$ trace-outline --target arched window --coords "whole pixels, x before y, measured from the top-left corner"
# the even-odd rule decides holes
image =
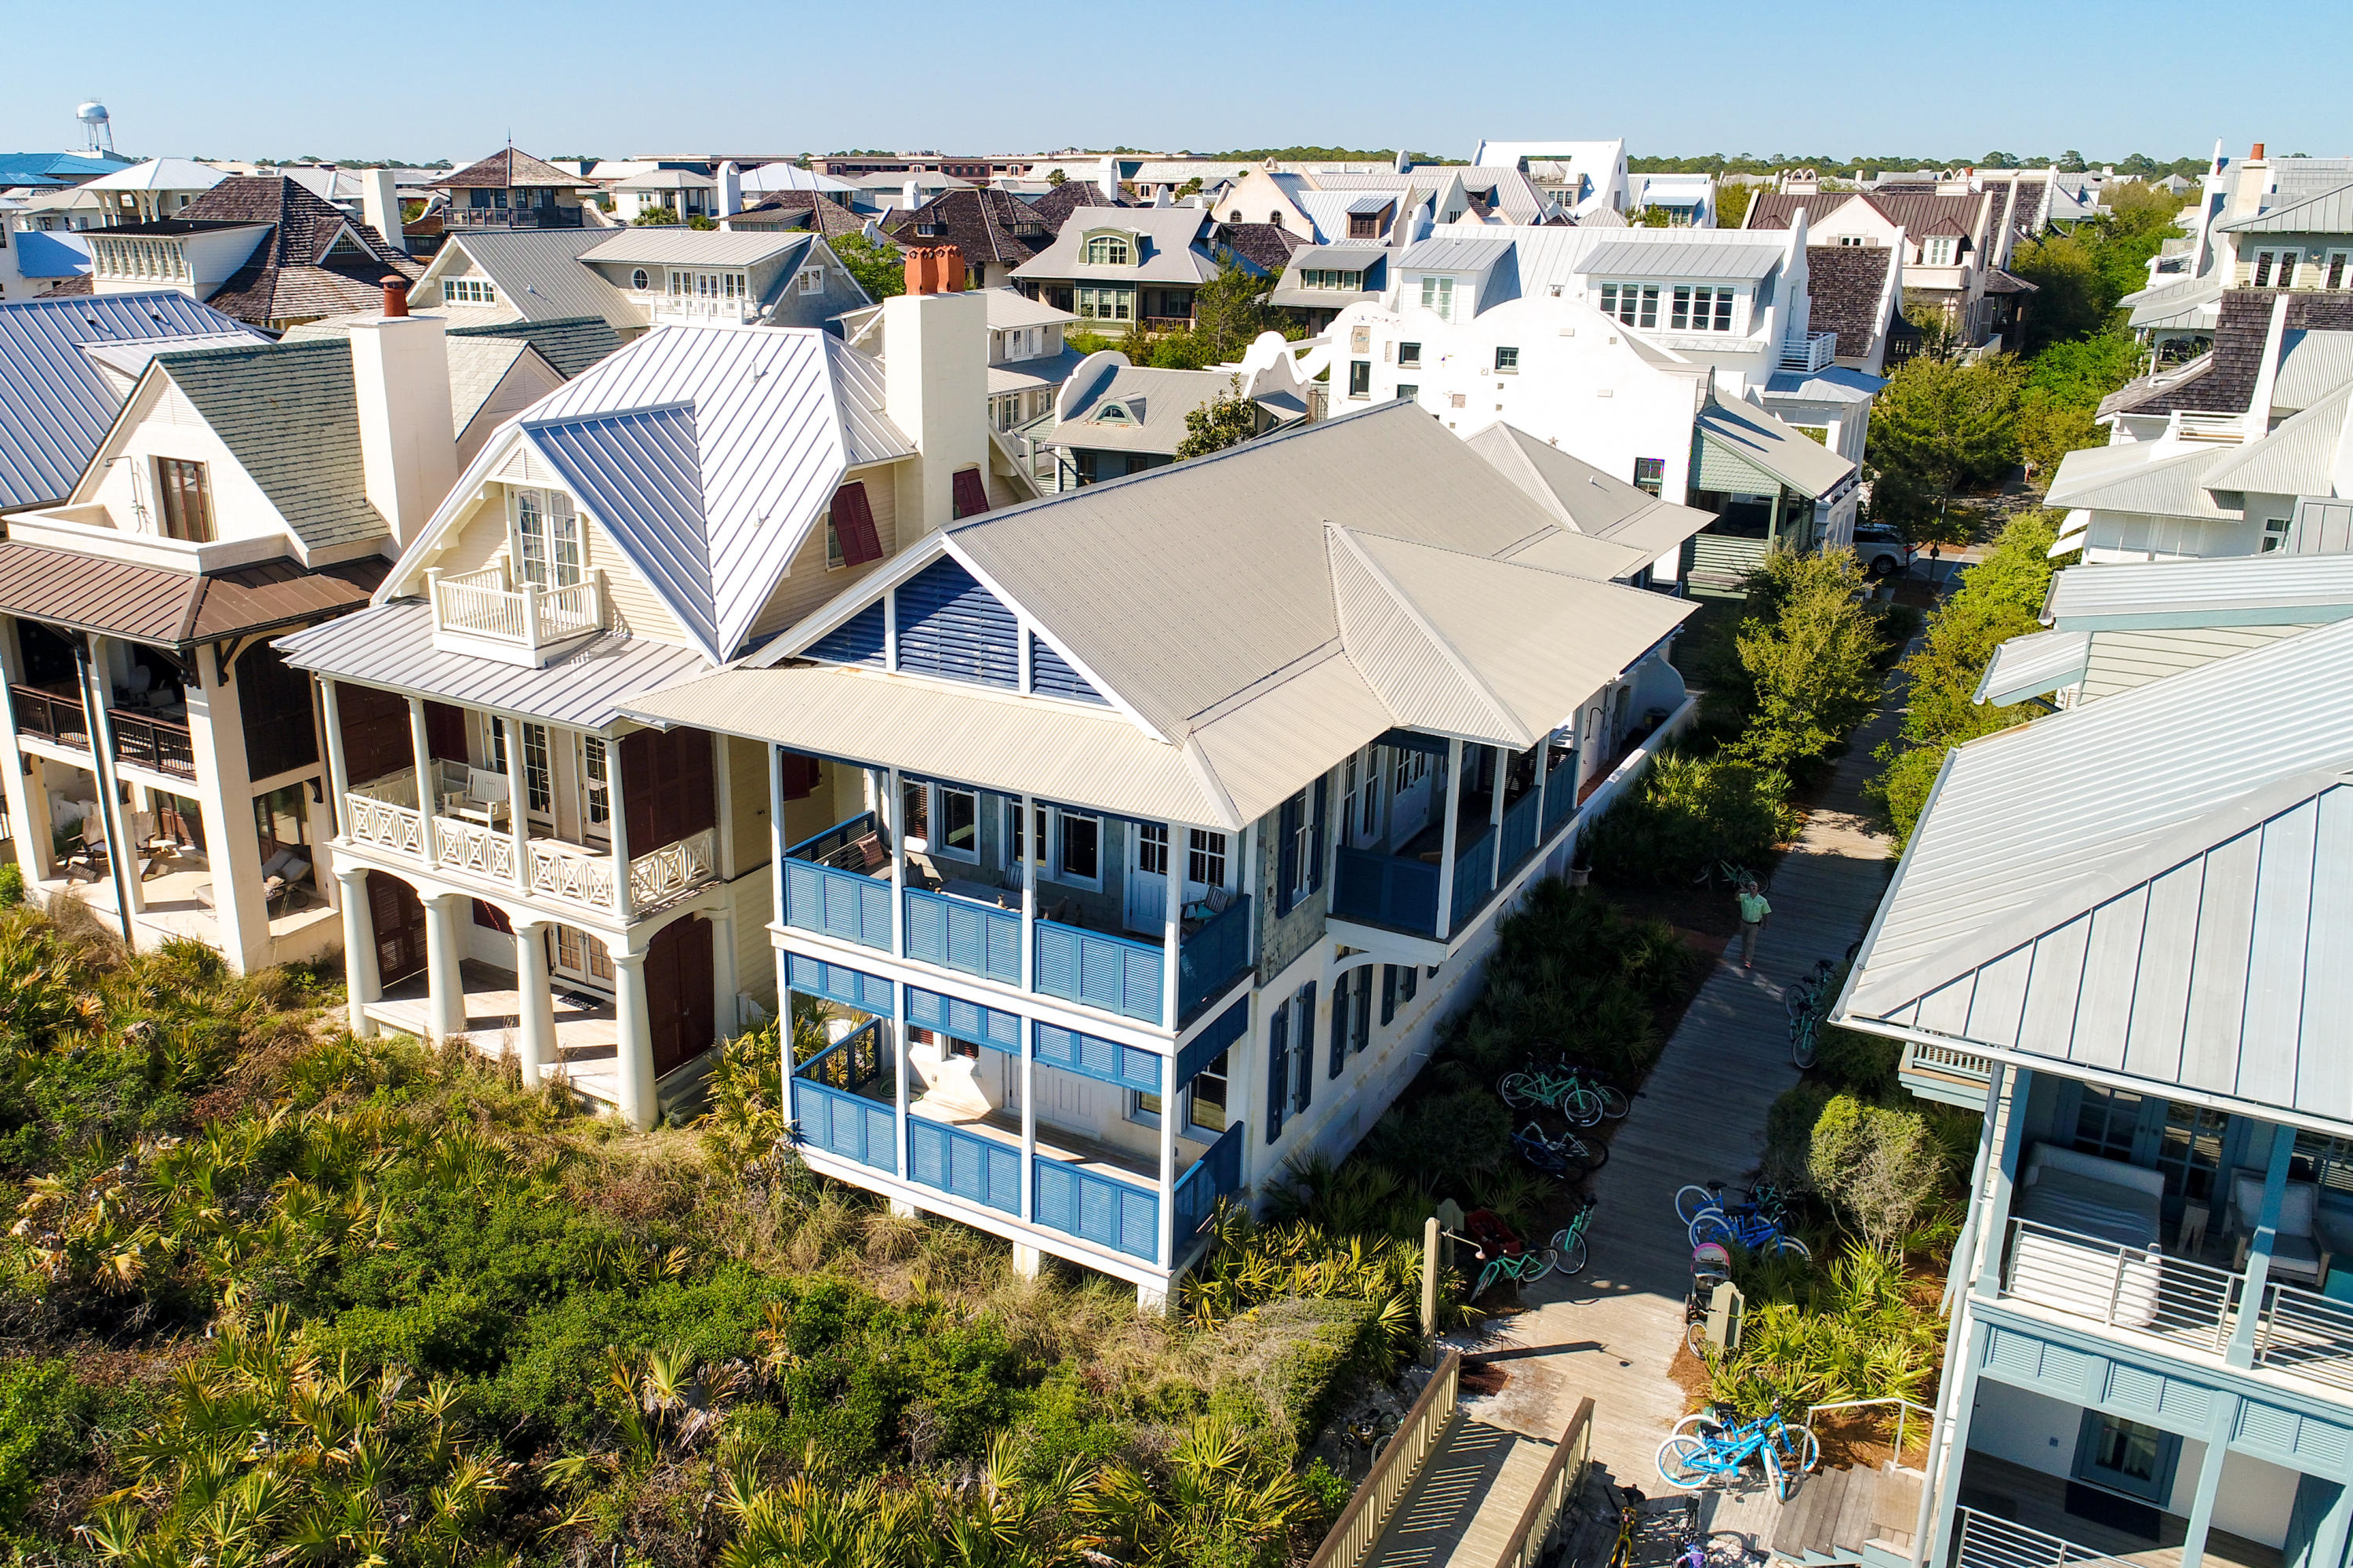
[[[1089,265],[1123,266],[1131,265],[1132,247],[1126,237],[1115,235],[1096,235],[1086,241],[1085,260]]]
[[[1229,213],[1229,222],[1239,223],[1243,221],[1241,210],[1238,208]]]
[[[1282,222],[1282,214],[1278,211],[1271,211],[1267,221],[1271,226],[1280,227]]]
[[[649,288],[649,279],[646,270],[642,269],[633,270],[631,280],[632,289],[642,291]]]

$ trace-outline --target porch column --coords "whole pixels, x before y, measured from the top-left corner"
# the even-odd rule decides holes
[[[1181,956],[1184,828],[1173,821],[1166,824],[1167,853],[1164,870],[1166,895],[1162,1012],[1165,1026],[1173,1033],[1179,1026],[1179,960]]]
[[[55,873],[46,787],[39,760],[26,755],[18,742],[12,692],[0,692],[0,740],[5,744],[5,799],[18,864],[29,883]],[[0,617],[0,674],[9,688],[24,683],[23,667],[17,652],[15,617]]]
[[[1458,811],[1463,745],[1460,738],[1451,738],[1446,755],[1447,787],[1443,808],[1441,851],[1435,936],[1442,941],[1451,937],[1451,906],[1455,868]]]
[[[912,1176],[912,1160],[909,1155],[909,1068],[911,1050],[905,1021],[910,1012],[907,996],[910,987],[893,986],[894,1016],[883,1021],[878,1029],[878,1049],[887,1035],[893,1067],[894,1148],[893,1174]],[[947,1052],[941,1048],[938,1059],[944,1061]]]
[[[112,725],[109,704],[111,677],[105,666],[103,641],[93,632],[76,644],[78,667],[87,715],[101,827],[107,842],[109,869],[116,895],[119,924],[126,948],[136,948],[134,916],[143,906],[133,859],[130,859],[129,832],[123,821],[112,752]]]
[[[204,822],[222,951],[233,969],[244,973],[269,964],[271,955],[269,918],[259,872],[262,857],[247,758],[241,694],[235,684],[233,667],[224,666],[216,653],[195,651],[198,683],[187,695],[191,748],[196,766],[195,791]]]
[[[345,809],[345,800],[350,785],[340,720],[335,681],[321,676],[316,683],[321,693],[333,816],[340,831]]]
[[[1947,1501],[1937,1509],[1933,1542],[1926,1554],[1920,1553],[1920,1539],[1915,1536],[1914,1563],[1947,1563],[1953,1562],[1953,1540],[1957,1521],[1958,1478],[1965,1461],[1979,1373],[1989,1336],[1970,1311],[1970,1303],[1965,1299],[1958,1308],[1964,1326],[1958,1332],[1958,1343],[1965,1348],[1965,1361],[1957,1372],[1948,1360],[1945,1380],[1954,1385],[1952,1409],[1938,1433],[1947,1459],[1940,1475]],[[1940,1472],[1931,1470],[1931,1485]]]
[[[1164,1269],[1174,1270],[1176,1154],[1176,1128],[1179,1113],[1177,1105],[1176,1058],[1172,1042],[1169,1053],[1160,1059],[1161,1105],[1159,1148],[1158,1256]]]
[[[1999,1155],[1991,1169],[1992,1180],[1985,1203],[1978,1266],[1974,1294],[1978,1298],[1991,1300],[2000,1295],[2001,1268],[2007,1240],[2007,1225],[2020,1157],[2022,1149],[2025,1115],[2035,1075],[2022,1066],[2016,1071],[2010,1092],[2002,1103],[2003,1121],[1999,1137]]]
[[[714,813],[715,817],[714,853],[719,880],[730,883],[737,874],[733,802],[732,748],[735,742],[728,736],[716,735],[712,737],[713,751]]]
[[[616,916],[625,926],[634,917],[634,893],[628,875],[631,850],[627,829],[626,802],[623,792],[623,768],[620,762],[621,736],[607,740],[609,821]]]
[[[2317,1524],[2312,1550],[2307,1561],[2312,1563],[2342,1563],[2346,1559],[2348,1533],[2353,1533],[2353,1485],[2339,1482],[2334,1498],[2326,1508]],[[2327,1481],[2328,1478],[2311,1478],[2316,1481]]]
[[[2241,1368],[2252,1367],[2257,1327],[2263,1313],[2270,1264],[2295,1139],[2295,1128],[2283,1123],[2274,1129],[2263,1204],[2247,1258],[2238,1315],[2226,1352],[2226,1364]]]
[[[612,952],[616,971],[616,1013],[618,1075],[617,1108],[622,1119],[637,1131],[649,1131],[657,1119],[659,1108],[648,1013],[643,952]]]
[[[504,737],[505,776],[509,795],[510,830],[513,839],[512,882],[518,893],[528,892],[529,883],[527,843],[529,836],[526,807],[524,767],[522,753],[523,739],[522,725],[505,716],[492,715],[492,722],[500,726]]]
[[[786,854],[786,815],[782,789],[782,748],[772,744],[766,747],[770,800],[771,875],[771,925],[782,927],[786,910],[785,877]],[[779,1015],[789,1013],[788,990],[782,980],[782,956],[779,952]]]
[[[1038,989],[1035,960],[1037,906],[1036,867],[1042,852],[1034,796],[1025,793],[1018,797],[1020,863],[1022,876],[1021,983],[1025,991]],[[1029,1095],[1027,1049],[1024,1053],[1024,1098],[1026,1118]],[[1025,1206],[1028,1202],[1025,1184]]]
[[[2007,1067],[2002,1062],[1991,1065],[1980,1138],[1970,1181],[1964,1229],[1952,1254],[1941,1309],[1949,1315],[1941,1365],[1953,1368],[1969,1340],[1967,1285],[1972,1271],[1975,1243],[1983,1231],[1983,1196],[1996,1143],[1996,1113],[2002,1103]],[[1923,1482],[1913,1532],[1912,1568],[1924,1568],[1940,1484],[1954,1484],[1958,1461],[1950,1441],[1950,1430],[1968,1377],[1953,1377],[1940,1390],[1932,1422]]]
[[[1037,1160],[1034,1056],[1034,1023],[1025,1021],[1021,1026],[1020,1058],[1020,1143],[1021,1149],[1020,1212],[1023,1221],[1034,1223],[1034,1176]]]
[[[375,1024],[364,1012],[365,1004],[378,999],[381,994],[374,938],[372,910],[367,903],[365,870],[349,869],[337,873],[341,894],[346,976],[348,1024],[352,1034],[364,1038],[375,1034]]]
[[[2179,1561],[2180,1568],[2200,1568],[2210,1530],[2232,1436],[2236,1425],[2242,1402],[2237,1396],[2219,1392],[2213,1399],[2204,1437],[2205,1449],[2188,1520]]]
[[[418,806],[423,823],[421,856],[426,865],[435,864],[434,824],[438,810],[438,770],[432,758],[423,701],[412,695],[407,700]]]
[[[551,981],[544,938],[553,922],[543,918],[519,916],[512,919],[518,980],[520,1024],[517,1054],[523,1083],[528,1089],[539,1087],[547,1070],[559,1060]]]
[[[423,899],[427,933],[429,1035],[436,1044],[466,1032],[467,1017],[461,967],[462,952],[459,937],[460,914],[470,902],[461,895],[439,894]]]
[[[1502,871],[1501,858],[1502,847],[1501,827],[1504,812],[1504,796],[1509,770],[1505,748],[1498,746],[1487,748],[1493,759],[1490,821],[1491,837],[1491,887],[1500,888]]]
[[[889,833],[891,848],[891,906],[892,951],[894,957],[906,957],[904,890],[905,883],[905,834],[902,819],[903,815],[903,799],[901,774],[894,766],[884,769],[882,798],[884,825]]]
[[[732,909],[709,911],[704,916],[712,929],[714,1038],[721,1041],[733,1039],[742,1026],[737,1002],[737,965]]]

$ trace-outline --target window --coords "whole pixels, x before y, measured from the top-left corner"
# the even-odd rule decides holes
[[[1349,363],[1348,396],[1353,398],[1365,398],[1369,397],[1371,366],[1368,360],[1354,360]]]
[[[1213,1136],[1224,1133],[1229,1124],[1229,1054],[1221,1053],[1195,1076],[1187,1097],[1187,1118],[1191,1129]]]
[[[1498,346],[1494,352],[1494,370],[1496,374],[1516,374],[1519,365],[1519,349],[1510,346]]]
[[[495,288],[491,281],[481,278],[461,277],[444,280],[442,290],[445,303],[475,304],[490,305],[497,302]]]
[[[1349,234],[1352,238],[1377,238],[1381,235],[1380,214],[1349,214]]]
[[[1088,238],[1085,243],[1084,256],[1086,264],[1096,266],[1128,266],[1133,264],[1133,245],[1127,237],[1117,235],[1098,235]]]
[[[1302,285],[1309,289],[1361,291],[1363,285],[1363,272],[1324,269],[1303,269],[1302,273]]]
[[[1357,815],[1357,805],[1360,793],[1359,783],[1360,757],[1352,753],[1345,761],[1343,771],[1343,802],[1340,817],[1341,842],[1345,846],[1350,842],[1349,833]]]
[[[197,543],[210,542],[214,536],[206,464],[197,461],[165,458],[157,460],[157,483],[164,536],[174,539]]]
[[[1221,888],[1227,885],[1228,864],[1228,838],[1224,832],[1195,829],[1189,831],[1187,878],[1193,885]]]
[[[1043,848],[1047,836],[1045,806],[1033,806],[1035,823],[1034,833],[1024,833],[1019,801],[1009,800],[1004,803],[1008,869],[1020,870],[1025,854],[1032,854],[1042,870],[1044,863]]]
[[[1318,825],[1305,808],[1304,792],[1296,800],[1301,809],[1295,812],[1292,832],[1292,858],[1293,872],[1289,893],[1293,903],[1305,896],[1314,886],[1314,873],[1320,860],[1316,851]]]
[[[587,822],[591,827],[608,826],[611,820],[610,779],[607,742],[602,737],[590,736],[583,738],[582,758],[584,807]]]
[[[841,568],[846,563],[838,529],[829,511],[825,520],[825,533],[827,554],[827,566],[828,570]]]
[[[527,810],[536,813],[552,812],[553,799],[548,736],[545,726],[525,723],[521,726],[524,779]]]
[[[2278,270],[2274,281],[2277,287],[2286,289],[2293,288],[2299,258],[2295,252],[2283,252],[2278,259]]]
[[[2263,554],[2284,549],[2289,542],[2292,525],[2291,519],[2283,517],[2266,519],[2261,547]]]
[[[570,927],[558,924],[555,929],[555,967],[573,975],[611,984],[615,977],[609,951],[597,938]]]
[[[1060,871],[1064,878],[1092,882],[1099,877],[1101,825],[1098,818],[1064,811],[1058,813],[1060,826]]]
[[[2124,1162],[2131,1162],[2143,1102],[2139,1095],[2086,1086],[2082,1089],[2073,1145],[2078,1151]]]
[[[2339,250],[2330,252],[2327,260],[2322,287],[2329,291],[2337,291],[2346,288],[2348,281],[2348,261],[2353,261],[2353,253]]]
[[[979,798],[976,791],[944,784],[938,788],[939,800],[940,836],[934,846],[935,852],[973,862],[978,859],[977,817]]]
[[[307,850],[307,790],[300,781],[255,798],[253,804],[261,858],[265,863],[285,849],[299,852],[297,857],[306,867],[300,876],[289,879],[299,885],[315,887],[314,857]]]
[[[1139,823],[1136,830],[1139,835],[1136,868],[1139,874],[1165,879],[1167,873],[1168,849],[1168,830],[1165,823]]]
[[[699,302],[731,302],[743,301],[748,293],[746,274],[739,271],[719,272],[674,270],[669,273],[669,293],[673,300],[691,299]]]
[[[1732,329],[1734,290],[1678,285],[1673,289],[1670,323],[1671,330],[1730,333]]]
[[[1163,1098],[1156,1093],[1130,1090],[1128,1094],[1127,1121],[1155,1128],[1159,1127]]]
[[[1419,388],[1418,384],[1409,383],[1399,383],[1397,387],[1397,397],[1409,401],[1418,397]]]
[[[1607,283],[1601,289],[1601,309],[1603,313],[1613,317],[1625,325],[1649,329],[1657,327],[1660,288],[1656,285]]]
[[[1865,243],[1862,236],[1841,236],[1835,238],[1835,244],[1844,247],[1859,247]]]
[[[1451,322],[1452,318],[1452,299],[1455,281],[1449,277],[1424,277],[1421,281],[1420,297],[1422,308],[1432,312],[1442,320]]]
[[[1132,288],[1082,285],[1077,288],[1077,313],[1083,318],[1103,320],[1125,321],[1133,319],[1134,292]]]
[[[1421,344],[1417,342],[1400,342],[1398,350],[1398,362],[1400,366],[1417,368],[1420,366]]]
[[[2147,1425],[2090,1410],[2084,1413],[2073,1473],[2076,1478],[2154,1502],[2161,1502],[2171,1495],[2181,1439]]]
[[[1930,266],[1949,266],[1955,264],[1957,243],[1956,237],[1941,236],[1925,239],[1922,249],[1923,264]]]
[[[582,529],[570,498],[560,492],[524,489],[514,491],[518,576],[522,581],[544,588],[567,588],[584,580]]]
[[[1633,484],[1655,497],[1661,495],[1663,484],[1664,460],[1657,458],[1637,458],[1634,467]]]
[[[824,271],[820,265],[801,269],[797,275],[797,290],[801,295],[812,295],[823,293],[825,286]]]
[[[2252,279],[2252,286],[2258,288],[2268,287],[2275,257],[2272,252],[2258,252]]]

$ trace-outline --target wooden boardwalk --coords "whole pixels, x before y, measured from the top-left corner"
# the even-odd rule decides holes
[[[1839,959],[1865,929],[1893,869],[1886,839],[1869,831],[1860,787],[1873,767],[1871,752],[1900,722],[1900,685],[1891,681],[1890,701],[1857,734],[1767,890],[1774,914],[1760,939],[1755,969],[1740,969],[1736,941],[1706,980],[1613,1140],[1611,1160],[1593,1181],[1597,1200],[1588,1270],[1577,1278],[1540,1280],[1526,1292],[1530,1309],[1491,1323],[1464,1346],[1487,1353],[1510,1375],[1500,1393],[1464,1398],[1468,1416],[1535,1438],[1559,1432],[1580,1396],[1595,1400],[1594,1459],[1614,1482],[1661,1492],[1654,1453],[1689,1402],[1668,1371],[1683,1336],[1690,1250],[1672,1207],[1677,1187],[1715,1178],[1741,1183],[1761,1157],[1767,1107],[1796,1080],[1779,991],[1822,956]]]
[[[1458,1414],[1440,1445],[1432,1450],[1364,1562],[1367,1568],[1493,1568],[1534,1494],[1555,1446]]]

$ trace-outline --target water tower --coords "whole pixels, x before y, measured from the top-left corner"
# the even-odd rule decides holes
[[[110,154],[113,152],[109,111],[102,103],[94,100],[82,102],[77,109],[76,116],[83,127],[85,151],[92,154]]]

